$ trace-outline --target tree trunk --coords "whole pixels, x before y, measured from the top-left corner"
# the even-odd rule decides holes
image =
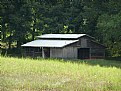
[[[3,24],[2,27],[2,34],[1,32],[2,36],[2,41],[5,42],[6,37],[6,33],[5,24]]]
[[[21,43],[19,39],[17,42],[17,49],[20,49],[21,45]]]
[[[35,29],[33,27],[32,36],[32,40],[34,40],[35,36]]]
[[[10,34],[9,39],[9,41],[8,46],[9,44],[9,49],[11,49],[12,40],[12,36]]]

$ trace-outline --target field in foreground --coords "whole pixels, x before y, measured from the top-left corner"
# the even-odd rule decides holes
[[[87,60],[85,61],[81,60],[77,62],[74,62],[61,60],[53,59],[55,60],[49,59],[34,59],[16,58],[4,57],[0,57],[0,83],[1,83],[0,87],[0,91],[121,91],[121,61],[117,61],[97,60]]]

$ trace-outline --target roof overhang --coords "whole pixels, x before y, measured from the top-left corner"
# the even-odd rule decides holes
[[[106,48],[106,46],[102,44],[95,41],[91,40],[92,42],[97,44],[103,47],[104,48]]]
[[[70,44],[77,42],[79,40],[35,40],[30,42],[29,42],[20,46],[24,47],[64,47]]]

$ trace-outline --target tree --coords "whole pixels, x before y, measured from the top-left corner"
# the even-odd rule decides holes
[[[16,42],[17,49],[18,48],[20,48],[20,45],[27,42],[28,41],[34,40],[36,38],[35,36],[47,33],[85,33],[90,35],[96,37],[97,41],[98,41],[105,44],[110,51],[112,56],[120,56],[121,54],[120,40],[121,41],[120,37],[121,31],[120,33],[121,27],[121,1],[119,0],[12,0],[6,2],[3,0],[4,1],[0,1],[0,20],[1,38],[2,42],[8,43],[9,44],[9,48],[11,48],[11,43]]]

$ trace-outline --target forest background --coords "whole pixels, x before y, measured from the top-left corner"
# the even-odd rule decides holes
[[[16,53],[21,54],[21,44],[34,40],[38,35],[54,33],[77,33],[75,34],[84,33],[88,34],[91,36],[95,37],[96,41],[101,43],[105,45],[107,50],[107,55],[111,57],[117,57],[121,56],[121,0],[3,0],[1,1],[0,2],[0,34],[1,32],[0,41],[0,45],[1,49],[0,53],[3,55],[11,53],[18,54]]]

